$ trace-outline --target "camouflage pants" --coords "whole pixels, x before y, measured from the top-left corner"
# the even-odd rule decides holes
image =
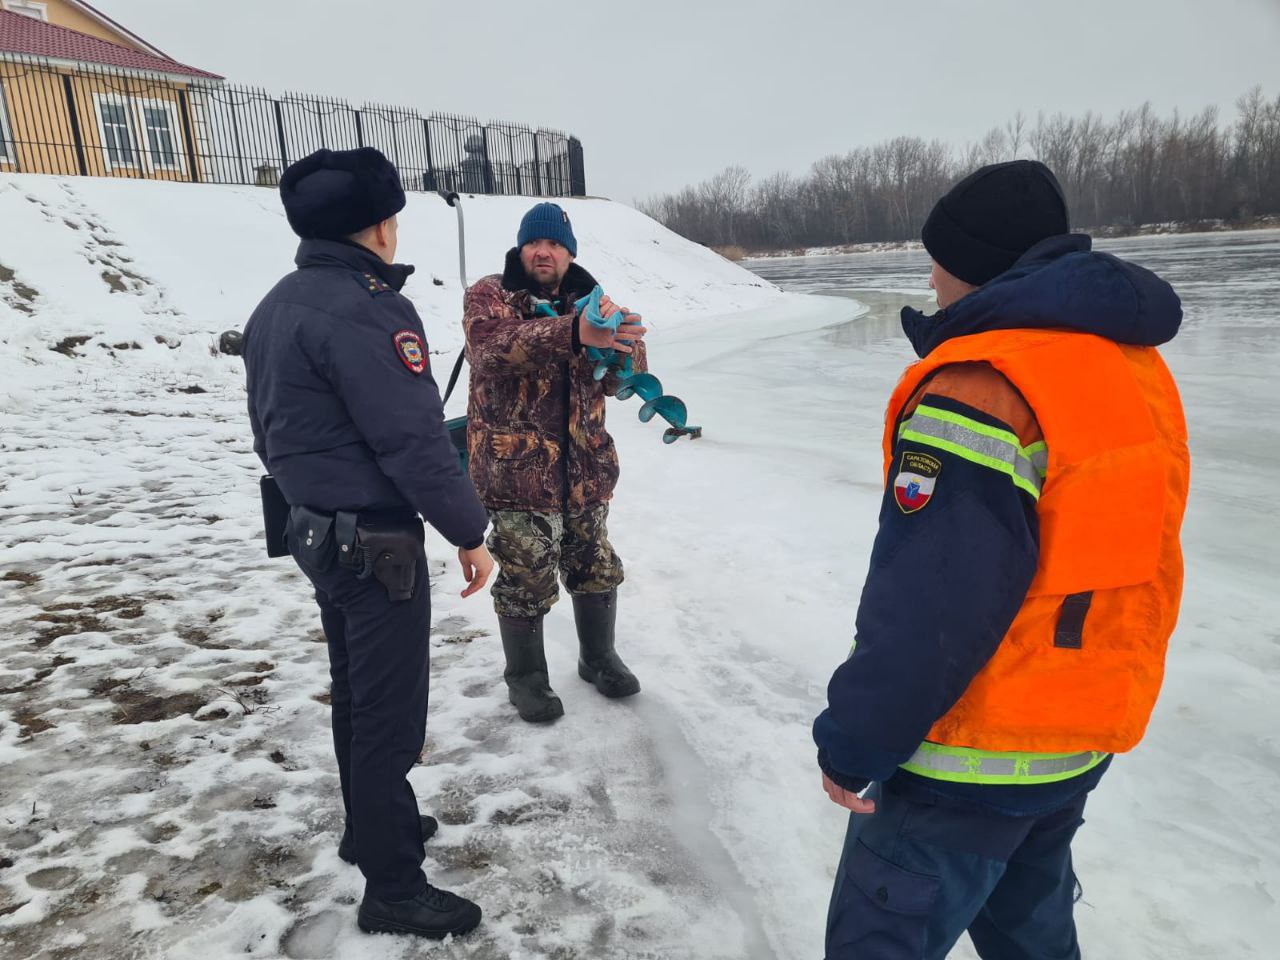
[[[557,572],[562,577],[566,588],[573,595],[604,593],[615,589],[624,579],[623,565],[607,538],[608,504],[602,504],[577,513],[551,513],[499,510],[488,511],[493,527],[486,545],[500,568],[491,590],[496,611],[500,616],[530,618],[545,615],[558,598]]]

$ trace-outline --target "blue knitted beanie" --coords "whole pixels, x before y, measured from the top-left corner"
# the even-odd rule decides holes
[[[548,239],[558,242],[566,248],[572,256],[577,257],[577,244],[568,215],[556,203],[544,202],[534,206],[522,218],[518,232],[517,245],[522,247],[527,243],[540,239]]]

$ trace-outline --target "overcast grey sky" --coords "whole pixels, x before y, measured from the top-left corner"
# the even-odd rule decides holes
[[[759,177],[782,169],[799,172],[821,156],[906,133],[967,143],[1021,111],[1113,114],[1148,100],[1162,113],[1217,105],[1230,117],[1236,97],[1257,83],[1272,97],[1280,94],[1280,0],[795,0],[763,3],[756,0],[550,0],[546,2],[401,0],[93,0],[94,4],[179,60],[273,90],[324,93],[564,129],[584,141],[589,191],[627,201],[680,188],[737,162]]]

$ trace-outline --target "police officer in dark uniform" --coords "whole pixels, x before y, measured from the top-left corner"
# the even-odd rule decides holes
[[[302,239],[295,260],[298,268],[280,281],[255,310],[246,327],[244,354],[254,446],[288,504],[287,547],[315,588],[330,657],[332,725],[347,824],[338,853],[360,867],[367,882],[357,922],[367,932],[404,932],[435,938],[468,932],[480,922],[481,910],[471,901],[430,885],[422,871],[423,840],[435,831],[435,820],[421,816],[407,776],[424,743],[428,692],[429,587],[421,517],[458,548],[469,596],[483,587],[493,568],[483,542],[488,519],[448,437],[439,391],[430,371],[424,328],[411,302],[399,292],[414,268],[395,263],[396,215],[406,204],[397,171],[380,152],[367,148],[339,152],[322,150],[288,167],[279,186],[289,223]]]

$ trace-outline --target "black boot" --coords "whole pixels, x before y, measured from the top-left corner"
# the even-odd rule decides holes
[[[469,932],[479,925],[482,915],[480,907],[470,900],[428,884],[420,894],[408,900],[394,901],[382,900],[366,892],[358,911],[358,927],[366,933],[393,933],[412,934],[432,939],[442,939],[451,934],[461,935]]]
[[[509,691],[509,700],[516,708],[521,718],[529,722],[549,722],[564,715],[563,704],[550,688],[544,648],[542,618],[519,618],[499,616],[499,625],[506,662],[504,675]]]
[[[616,590],[604,593],[573,596],[575,620],[580,644],[579,677],[594,684],[600,693],[609,698],[620,698],[637,694],[641,688],[639,682],[615,652]]]
[[[346,862],[353,865],[357,863],[354,840],[349,824],[345,827],[338,849],[338,856]],[[420,815],[420,821],[421,839],[425,842],[435,835],[438,830],[438,823],[435,818],[427,815]]]

